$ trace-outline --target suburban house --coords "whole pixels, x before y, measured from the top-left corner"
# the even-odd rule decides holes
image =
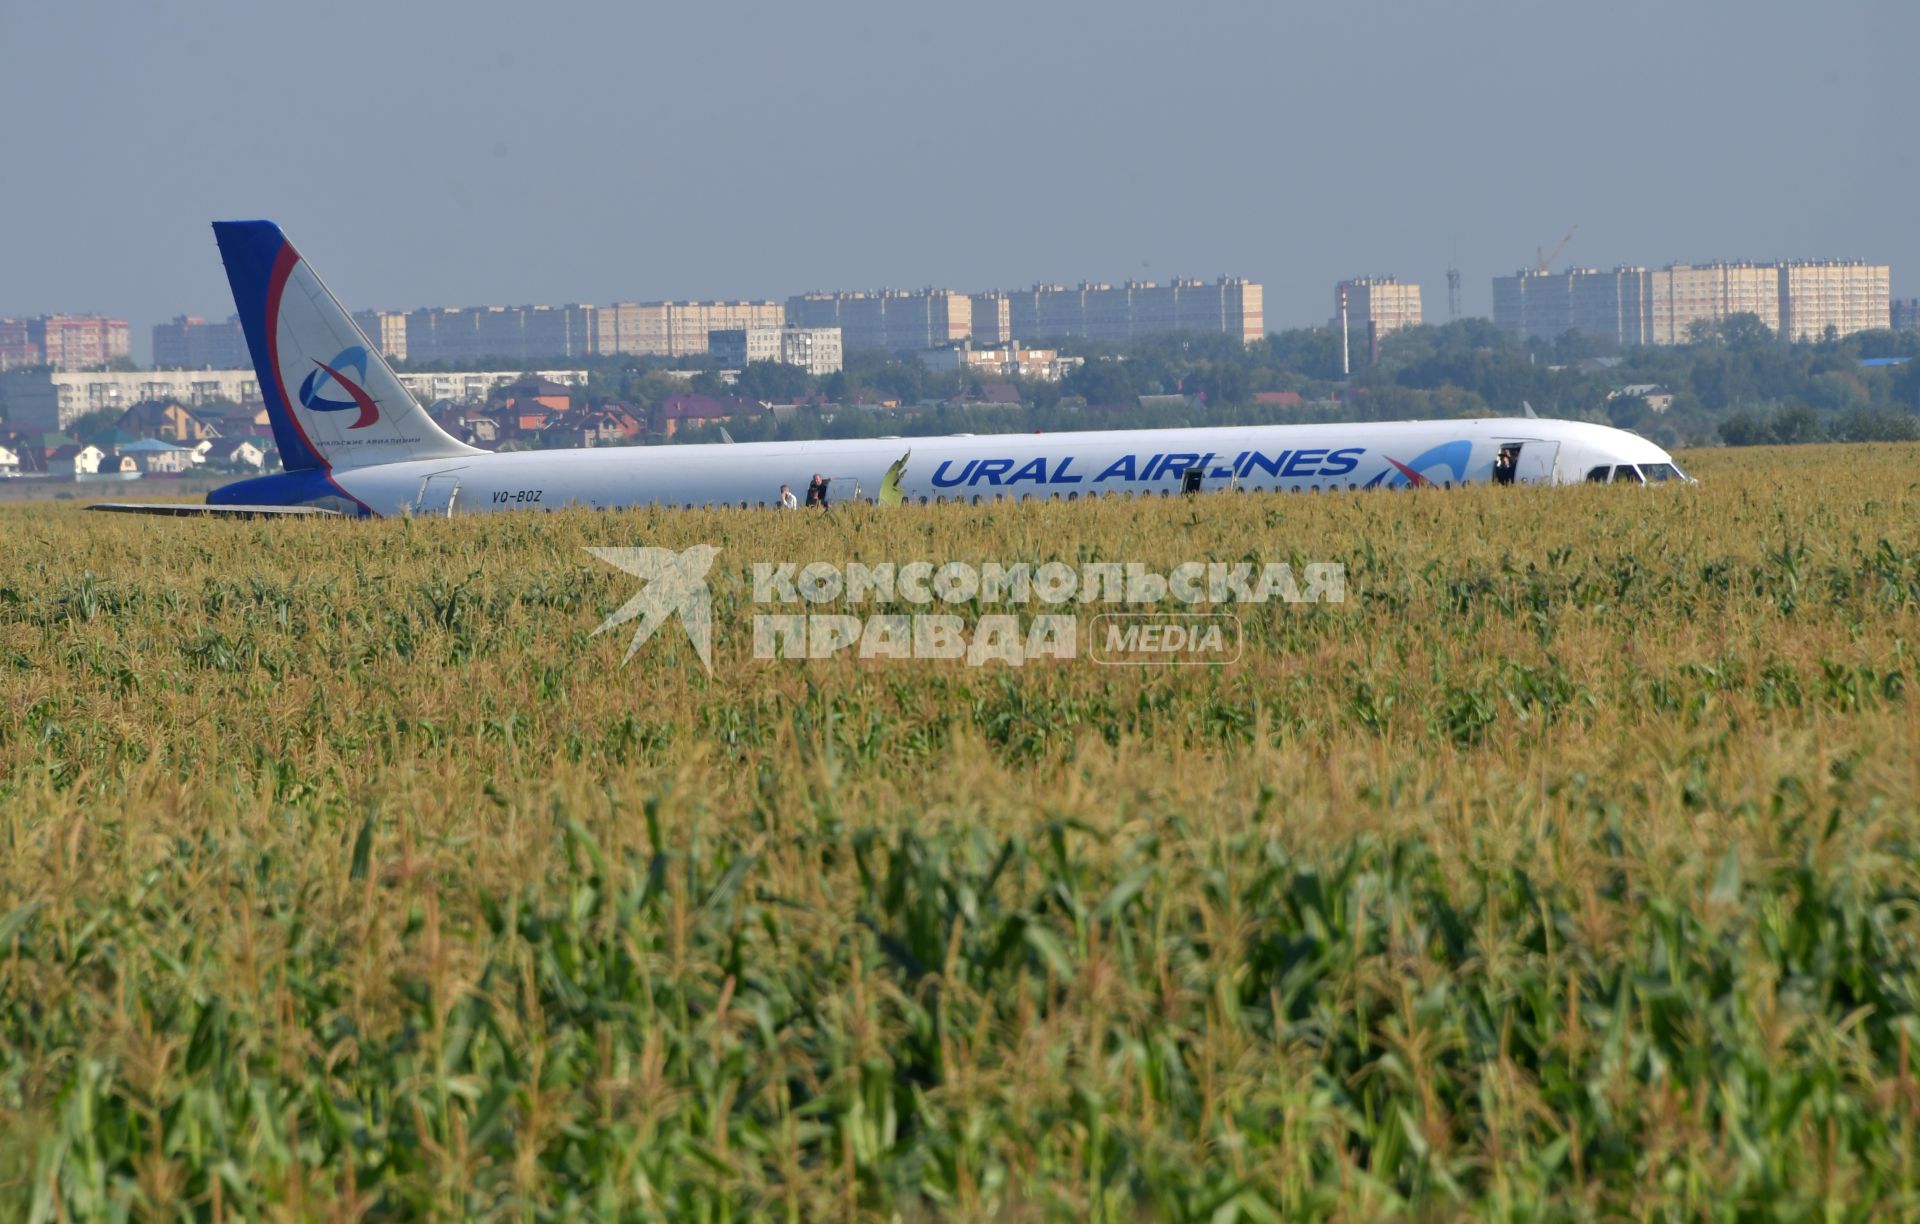
[[[646,434],[646,426],[633,412],[620,405],[607,405],[602,407],[571,415],[560,423],[559,427],[565,430],[570,438],[577,437],[577,444],[584,447],[623,445],[639,441]]]
[[[572,407],[571,388],[555,381],[535,376],[530,376],[506,387],[505,392],[510,404],[516,407],[525,407],[537,405],[547,408],[554,414],[564,414]]]
[[[471,445],[490,447],[500,442],[502,430],[500,419],[478,405],[458,405],[443,401],[432,413],[440,426],[455,437]]]
[[[196,452],[192,449],[155,438],[144,438],[118,447],[118,453],[122,460],[134,463],[139,472],[149,475],[176,475],[186,471],[196,463]]]
[[[228,441],[214,447],[208,456],[218,461],[236,467],[259,469],[265,465],[266,450],[250,438],[241,438],[236,442]]]
[[[263,403],[231,406],[217,421],[222,435],[227,436],[253,428],[264,433],[270,431],[271,424],[269,415]]]
[[[56,447],[47,457],[48,469],[51,475],[73,477],[97,475],[107,455],[98,446],[70,443]]]
[[[116,427],[138,436],[164,439],[183,445],[188,445],[222,436],[221,431],[212,415],[190,409],[176,402],[166,401],[146,401],[132,406],[116,421]]]
[[[692,393],[666,396],[655,405],[650,431],[665,437],[673,437],[682,428],[693,428],[729,422],[738,417],[758,413],[758,405],[752,401],[734,398],[723,399]]]
[[[1660,384],[1630,384],[1613,389],[1607,397],[1609,402],[1620,398],[1637,397],[1643,400],[1651,410],[1657,413],[1663,413],[1670,409],[1675,399],[1675,393],[1669,388]]]
[[[561,415],[548,408],[532,403],[522,406],[510,406],[504,415],[509,429],[517,434],[528,435],[540,432]]]

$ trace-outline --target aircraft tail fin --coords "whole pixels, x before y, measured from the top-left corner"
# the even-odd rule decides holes
[[[448,458],[483,453],[445,434],[400,382],[387,363],[273,221],[218,221],[212,223],[283,463],[288,470],[348,468],[410,460]]]

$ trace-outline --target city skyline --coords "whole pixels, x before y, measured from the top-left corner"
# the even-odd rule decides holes
[[[983,286],[1237,274],[1266,285],[1269,328],[1321,323],[1329,284],[1371,268],[1434,288],[1450,264],[1465,271],[1467,313],[1490,315],[1490,284],[1580,223],[1562,262],[1594,267],[1726,259],[1868,258],[1903,270],[1920,264],[1920,236],[1906,219],[1920,186],[1920,157],[1905,138],[1905,51],[1920,34],[1920,9],[1894,2],[1574,6],[1218,3],[1180,12],[1135,2],[1088,10],[986,3],[961,13],[857,2],[820,9],[573,5],[560,14],[485,0],[470,6],[345,4],[323,10],[222,6],[192,23],[141,5],[101,22],[84,6],[9,6],[0,16],[0,106],[61,119],[9,141],[20,175],[5,220],[31,240],[10,246],[0,314],[101,311],[149,325],[183,313],[223,318],[229,310],[209,220],[268,215],[331,270],[332,288],[354,309],[414,303],[776,298],[855,286]],[[71,64],[111,66],[77,88]]]
[[[354,320],[381,351],[394,360],[470,361],[491,356],[543,360],[584,356],[689,356],[704,353],[713,330],[846,324],[847,348],[924,349],[959,344],[1086,337],[1116,340],[1171,330],[1226,331],[1248,340],[1289,326],[1264,326],[1263,285],[1223,276],[1211,285],[1198,279],[1050,284],[967,293],[943,288],[865,290],[791,295],[784,303],[771,300],[494,304],[353,309]],[[1915,328],[1915,301],[1891,294],[1889,267],[1858,260],[1821,259],[1785,261],[1735,260],[1602,269],[1573,263],[1547,271],[1529,267],[1492,279],[1492,314],[1462,314],[1538,340],[1571,329],[1627,346],[1679,344],[1691,323],[1748,312],[1789,341],[1815,340],[1830,321],[1846,336],[1860,330]],[[179,315],[145,329],[109,315],[65,315],[66,322],[118,328],[119,356],[128,356],[128,332],[151,336],[150,350],[134,354],[137,365],[161,369],[228,369],[251,364],[236,318]],[[1340,303],[1351,299],[1351,318],[1363,344],[1375,344],[1398,328],[1447,320],[1422,314],[1422,286],[1388,274],[1345,279],[1335,284],[1334,315],[1305,327],[1341,327]],[[34,328],[48,335],[49,317],[0,317],[0,369],[32,364],[27,339]],[[917,318],[906,334],[890,335],[883,315],[843,315],[849,305],[869,313],[892,302],[912,304]],[[1177,303],[1197,292],[1215,300],[1197,315]],[[1680,275],[1715,277],[1712,288],[1679,289]],[[1529,306],[1544,285],[1554,285],[1558,300]],[[435,342],[451,321],[466,338]],[[59,369],[97,368],[94,362],[55,361]],[[1601,301],[1596,287],[1609,284],[1611,296]]]

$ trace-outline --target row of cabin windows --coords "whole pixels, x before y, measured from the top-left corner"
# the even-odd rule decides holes
[[[1039,500],[1035,496],[1000,493],[985,495],[976,493],[971,495],[935,496],[920,495],[912,500],[920,504],[979,504],[1009,500]],[[1105,494],[1091,490],[1083,496],[1091,500],[1104,497],[1126,500],[1155,497],[1170,498],[1174,491],[1165,488],[1157,490],[1134,491],[1118,490]],[[1306,486],[1273,487],[1237,485],[1230,491],[1243,494],[1249,492],[1321,493],[1323,489],[1318,483]],[[1352,482],[1345,484],[1330,482],[1324,492],[1362,491],[1368,487]],[[763,510],[778,507],[764,499],[755,503],[743,500],[736,503],[739,509],[757,508]],[[1077,502],[1083,495],[1075,490],[1063,496],[1057,491],[1045,500]],[[714,504],[726,509],[731,503],[688,503],[681,504],[682,509],[706,508]],[[1415,487],[1409,484],[1375,486],[1390,491],[1406,491]],[[1451,489],[1455,483],[1449,480],[1433,487]],[[869,505],[877,504],[873,497],[855,499]],[[601,508],[595,501],[590,508]]]
[[[1592,467],[1585,477],[1589,483],[1657,483],[1681,478],[1678,470],[1673,464],[1603,465]],[[935,496],[919,495],[916,500],[920,504],[970,503],[976,505],[991,501],[1029,498],[1001,493],[986,495],[975,493],[971,495]],[[1318,483],[1306,486],[1293,485],[1282,489],[1237,485],[1231,490],[1237,493],[1275,491],[1294,493],[1320,493],[1323,489]],[[1143,491],[1117,490],[1103,496],[1130,499],[1156,496],[1168,499],[1174,490],[1163,488]],[[1325,492],[1360,491],[1365,487],[1353,482],[1344,483],[1329,482]],[[1082,495],[1076,490],[1063,496],[1058,492],[1053,492],[1047,500],[1078,501]],[[1392,491],[1404,491],[1415,487],[1409,484],[1377,486]],[[1084,494],[1089,499],[1099,499],[1103,494],[1096,490]],[[743,500],[737,503],[738,509],[749,509],[754,503]],[[763,510],[771,508],[771,503],[761,499],[756,507]],[[1454,481],[1443,481],[1439,487],[1451,490]],[[872,506],[876,499],[867,497],[858,499]],[[694,509],[694,503],[684,503],[682,509]]]

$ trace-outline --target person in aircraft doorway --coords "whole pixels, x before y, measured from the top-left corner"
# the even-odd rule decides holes
[[[1512,485],[1515,479],[1518,446],[1502,446],[1497,455],[1493,473],[1494,483],[1501,485]]]

